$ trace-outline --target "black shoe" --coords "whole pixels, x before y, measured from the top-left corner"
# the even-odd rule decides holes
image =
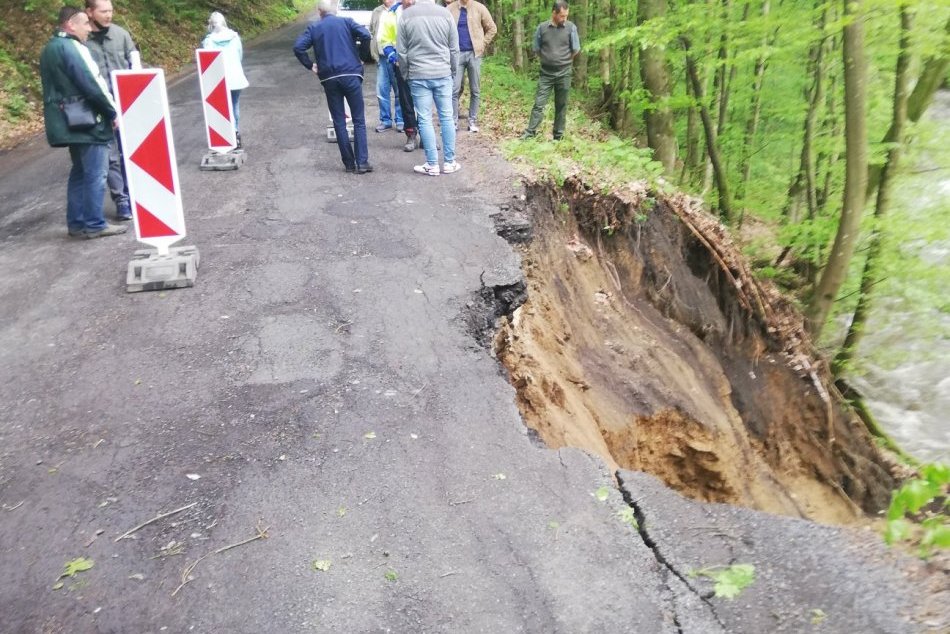
[[[346,166],[345,168],[345,172],[348,173],[352,173],[354,174],[359,172],[357,172],[357,168],[354,164],[354,166]]]
[[[526,131],[519,136],[519,139],[524,140],[531,139],[535,137],[536,133],[532,132]]]
[[[420,142],[419,135],[415,133],[411,135],[407,135],[407,142],[403,148],[405,152],[412,152],[420,146]]]
[[[553,135],[553,139],[554,141],[558,141],[562,140],[563,136],[564,135]]]
[[[373,172],[373,168],[371,164],[366,163],[366,164],[357,165],[355,170],[357,174],[363,174]]]

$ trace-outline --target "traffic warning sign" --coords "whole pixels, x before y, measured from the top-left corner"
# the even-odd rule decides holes
[[[137,239],[141,242],[156,247],[159,253],[167,254],[170,246],[186,236],[184,217],[163,69],[144,69],[140,70],[119,70],[112,73],[113,92],[118,106],[118,125],[124,151],[124,159]]]
[[[206,134],[209,149],[223,153],[229,152],[237,147],[237,142],[231,96],[226,82],[224,58],[222,51],[209,49],[196,49],[196,55],[205,122]]]

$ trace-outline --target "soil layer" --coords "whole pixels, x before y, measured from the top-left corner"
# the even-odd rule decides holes
[[[804,332],[800,316],[776,292],[756,281],[720,224],[697,210],[696,202],[684,196],[660,196],[638,185],[618,195],[603,196],[570,179],[562,188],[541,184],[528,187],[527,210],[534,226],[534,238],[523,253],[529,300],[502,323],[494,347],[517,389],[519,406],[527,423],[549,447],[578,446],[601,456],[613,467],[650,472],[675,489],[697,500],[737,504],[771,512],[829,522],[845,522],[885,507],[894,483],[887,463],[862,425],[842,406]]]

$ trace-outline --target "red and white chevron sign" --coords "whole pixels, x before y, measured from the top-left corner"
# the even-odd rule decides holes
[[[119,70],[112,73],[113,92],[118,106],[118,124],[124,152],[124,159],[137,239],[158,249],[159,253],[167,253],[169,246],[186,236],[184,216],[171,128],[167,95],[163,70],[159,69]]]
[[[209,149],[219,152],[228,152],[236,148],[237,144],[231,98],[226,82],[224,60],[224,56],[221,50],[197,49],[196,53],[208,145]]]

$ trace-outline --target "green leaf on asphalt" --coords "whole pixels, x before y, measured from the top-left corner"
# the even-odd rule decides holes
[[[811,624],[815,625],[819,625],[826,619],[827,615],[823,610],[819,608],[811,609]]]
[[[607,500],[609,495],[609,488],[606,486],[602,486],[595,492],[595,496],[598,501],[603,502]]]
[[[367,439],[371,440],[376,438],[376,435],[374,431],[370,431],[364,434],[364,438]]]
[[[503,473],[497,473],[492,476],[493,479],[500,480],[505,480],[507,476]]]
[[[57,590],[62,589],[64,585],[64,581],[60,581],[53,585],[51,589],[53,590]]]
[[[397,573],[393,570],[388,570],[385,574],[385,578],[389,581],[393,582],[397,581],[398,577]]]
[[[326,572],[330,570],[331,564],[331,560],[314,560],[312,564],[314,570],[319,571]]]
[[[689,577],[704,576],[714,580],[714,593],[716,597],[730,599],[734,598],[755,581],[755,567],[751,564],[737,564],[727,567],[713,567],[689,572]]]
[[[639,526],[635,516],[634,510],[630,507],[625,507],[618,510],[617,515],[621,521],[630,526],[635,530],[639,530]]]
[[[67,577],[73,577],[78,573],[91,569],[94,565],[94,560],[82,557],[79,557],[70,561],[65,564],[64,571],[60,576],[60,578]]]

